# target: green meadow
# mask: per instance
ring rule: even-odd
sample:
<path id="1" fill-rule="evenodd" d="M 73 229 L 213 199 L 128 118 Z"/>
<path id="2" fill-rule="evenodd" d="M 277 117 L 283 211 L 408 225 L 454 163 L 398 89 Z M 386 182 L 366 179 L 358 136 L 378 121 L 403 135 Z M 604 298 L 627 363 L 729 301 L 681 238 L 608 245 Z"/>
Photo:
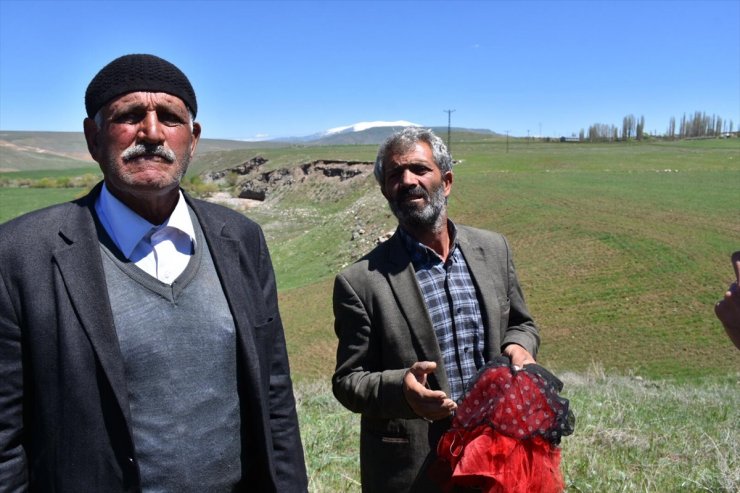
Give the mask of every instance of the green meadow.
<path id="1" fill-rule="evenodd" d="M 450 210 L 455 221 L 505 233 L 512 244 L 525 295 L 543 334 L 540 362 L 564 377 L 565 391 L 577 416 L 576 433 L 563 439 L 562 469 L 568 492 L 734 492 L 740 490 L 740 356 L 713 315 L 713 305 L 732 279 L 730 252 L 740 249 L 740 145 L 736 141 L 697 141 L 663 144 L 607 145 L 511 143 L 491 142 L 452 143 L 457 163 Z M 279 280 L 281 305 L 295 377 L 312 491 L 360 491 L 358 462 L 359 420 L 334 401 L 327 381 L 333 367 L 335 346 L 330 301 L 334 273 L 368 248 L 355 248 L 350 234 L 354 223 L 383 225 L 375 230 L 392 230 L 394 223 L 372 179 L 334 203 L 306 190 L 293 200 L 301 204 L 301 227 L 291 230 L 280 227 L 282 220 L 264 217 Z"/>
<path id="2" fill-rule="evenodd" d="M 740 370 L 740 359 L 713 316 L 713 305 L 732 279 L 730 252 L 740 249 L 740 145 L 736 139 L 657 144 L 530 144 L 497 142 L 452 144 L 457 163 L 449 213 L 455 221 L 505 233 L 513 247 L 518 272 L 531 310 L 544 336 L 539 360 L 555 369 L 582 371 L 597 363 L 610 372 L 638 374 L 650 378 L 688 379 Z M 320 377 L 332 373 L 334 340 L 330 299 L 334 273 L 373 246 L 371 241 L 360 246 L 350 238 L 354 224 L 375 225 L 375 231 L 391 231 L 395 224 L 372 178 L 368 180 L 338 199 L 324 200 L 316 190 L 295 190 L 293 213 L 301 218 L 290 228 L 283 217 L 260 217 L 270 240 L 280 289 L 281 304 L 290 336 L 289 345 L 297 377 Z M 355 157 L 349 148 L 347 159 Z"/>
<path id="3" fill-rule="evenodd" d="M 543 338 L 538 361 L 562 377 L 577 419 L 575 435 L 564 438 L 562 469 L 570 492 L 734 492 L 740 490 L 740 356 L 713 315 L 713 307 L 733 278 L 729 255 L 740 248 L 740 139 L 592 144 L 493 139 L 453 135 L 452 151 L 456 161 L 449 216 L 456 222 L 503 232 L 512 245 L 520 281 Z M 376 239 L 396 225 L 372 177 L 340 185 L 329 181 L 298 183 L 245 213 L 263 226 L 273 258 L 313 492 L 359 491 L 358 446 L 360 421 L 333 400 L 328 382 L 333 369 L 335 352 L 331 295 L 334 274 L 375 246 Z M 232 167 L 260 154 L 269 159 L 269 169 L 296 165 L 319 159 L 373 160 L 376 146 L 293 146 L 284 148 L 230 149 L 201 153 L 193 163 L 190 175 Z M 77 197 L 84 188 L 17 188 L 0 186 L 0 222 L 32 209 Z M 0 173 L 0 180 L 9 180 L 11 173 Z M 39 179 L 38 175 L 14 177 Z"/>
<path id="4" fill-rule="evenodd" d="M 598 365 L 584 372 L 559 374 L 565 385 L 563 391 L 576 415 L 575 434 L 563 438 L 561 445 L 561 470 L 568 493 L 633 493 L 637 492 L 652 493 L 736 493 L 740 485 L 740 433 L 738 429 L 740 394 L 736 376 L 713 376 L 694 384 L 605 374 Z M 359 419 L 342 408 L 332 396 L 329 383 L 324 379 L 296 384 L 299 418 L 309 474 L 309 487 L 311 492 L 359 492 Z"/>
<path id="5" fill-rule="evenodd" d="M 85 193 L 88 190 L 80 188 L 0 188 L 0 221 L 3 222 L 19 216 L 26 212 L 38 209 L 55 204 L 71 200 Z"/>

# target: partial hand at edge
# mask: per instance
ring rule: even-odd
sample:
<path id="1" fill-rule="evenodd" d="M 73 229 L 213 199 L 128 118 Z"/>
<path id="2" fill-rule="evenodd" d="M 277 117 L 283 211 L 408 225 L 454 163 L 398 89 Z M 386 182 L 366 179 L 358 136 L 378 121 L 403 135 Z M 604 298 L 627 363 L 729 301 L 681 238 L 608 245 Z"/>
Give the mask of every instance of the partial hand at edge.
<path id="1" fill-rule="evenodd" d="M 740 349 L 740 287 L 740 250 L 733 253 L 731 259 L 735 272 L 736 281 L 730 285 L 723 298 L 715 306 L 715 313 L 717 317 L 722 323 L 728 335 L 738 349 Z"/>
<path id="2" fill-rule="evenodd" d="M 412 410 L 419 416 L 424 419 L 431 421 L 443 419 L 451 415 L 457 407 L 456 403 L 447 397 L 447 396 L 442 390 L 432 390 L 427 387 L 427 375 L 434 372 L 437 366 L 435 362 L 429 361 L 421 361 L 413 364 L 404 377 L 403 386 L 403 390 L 404 396 Z"/>

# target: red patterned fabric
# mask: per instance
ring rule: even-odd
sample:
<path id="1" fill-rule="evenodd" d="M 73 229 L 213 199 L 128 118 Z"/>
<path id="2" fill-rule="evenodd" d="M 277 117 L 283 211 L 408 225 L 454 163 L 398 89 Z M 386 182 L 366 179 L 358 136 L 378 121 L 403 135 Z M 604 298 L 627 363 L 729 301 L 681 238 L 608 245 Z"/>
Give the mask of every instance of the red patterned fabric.
<path id="1" fill-rule="evenodd" d="M 567 400 L 558 396 L 557 392 L 562 389 L 562 383 L 545 369 L 537 365 L 529 365 L 523 370 L 511 369 L 506 358 L 500 358 L 482 369 L 460 403 L 450 429 L 441 437 L 437 448 L 438 460 L 432 473 L 436 481 L 443 486 L 443 491 L 454 491 L 459 487 L 492 493 L 559 493 L 565 489 L 560 469 L 560 449 L 558 445 L 561 437 L 573 432 L 573 417 Z"/>

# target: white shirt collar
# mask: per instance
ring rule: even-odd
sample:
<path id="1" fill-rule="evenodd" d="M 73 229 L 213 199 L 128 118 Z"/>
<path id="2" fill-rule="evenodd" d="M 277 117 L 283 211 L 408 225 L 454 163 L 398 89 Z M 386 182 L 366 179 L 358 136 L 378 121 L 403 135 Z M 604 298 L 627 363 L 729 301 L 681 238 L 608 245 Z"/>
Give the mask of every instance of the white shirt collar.
<path id="1" fill-rule="evenodd" d="M 154 225 L 137 214 L 110 193 L 105 184 L 103 184 L 102 190 L 95 204 L 95 209 L 101 223 L 111 238 L 126 258 L 130 259 L 132 252 L 145 235 L 153 229 L 163 229 L 169 227 L 179 230 L 189 236 L 195 246 L 195 234 L 188 208 L 181 191 L 178 191 L 179 195 L 177 205 L 168 219 L 161 226 Z"/>

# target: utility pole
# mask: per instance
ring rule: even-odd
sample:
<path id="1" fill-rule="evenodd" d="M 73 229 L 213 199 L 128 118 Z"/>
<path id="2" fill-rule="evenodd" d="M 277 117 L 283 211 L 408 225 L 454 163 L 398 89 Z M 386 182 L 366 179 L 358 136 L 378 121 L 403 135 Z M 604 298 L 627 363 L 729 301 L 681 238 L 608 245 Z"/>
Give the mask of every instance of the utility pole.
<path id="1" fill-rule="evenodd" d="M 442 110 L 449 114 L 448 115 L 447 147 L 450 154 L 451 156 L 451 113 L 457 111 L 454 109 L 449 109 L 447 110 Z"/>
<path id="2" fill-rule="evenodd" d="M 506 130 L 506 153 L 510 152 L 509 151 L 509 130 Z"/>

